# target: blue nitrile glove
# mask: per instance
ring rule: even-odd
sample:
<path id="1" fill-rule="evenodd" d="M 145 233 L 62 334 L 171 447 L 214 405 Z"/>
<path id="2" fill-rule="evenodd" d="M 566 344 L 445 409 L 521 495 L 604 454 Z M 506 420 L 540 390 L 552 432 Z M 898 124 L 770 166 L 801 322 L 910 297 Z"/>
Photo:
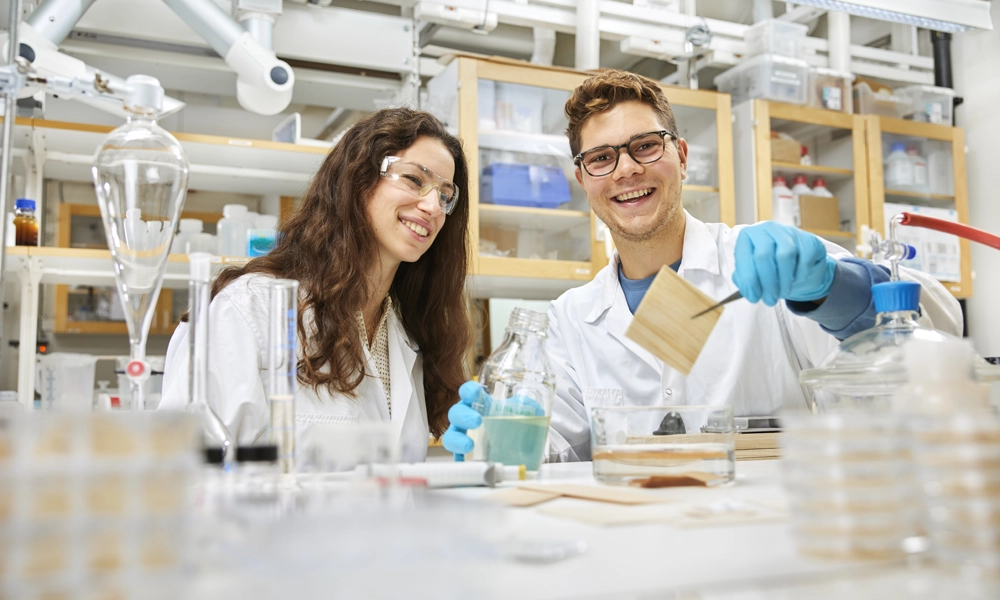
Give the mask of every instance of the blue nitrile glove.
<path id="1" fill-rule="evenodd" d="M 495 406 L 493 400 L 481 385 L 473 381 L 467 381 L 459 389 L 460 400 L 448 412 L 450 425 L 442 437 L 442 443 L 445 449 L 455 454 L 456 461 L 464 461 L 464 455 L 470 453 L 474 447 L 474 443 L 467 434 L 468 429 L 475 429 L 482 425 L 482 415 L 503 416 L 544 416 L 544 409 L 533 399 L 525 395 L 516 394 L 504 401 L 501 405 Z"/>
<path id="2" fill-rule="evenodd" d="M 773 306 L 781 299 L 796 301 L 810 301 L 825 298 L 829 293 L 836 269 L 836 260 L 828 255 L 825 246 L 817 236 L 793 227 L 770 221 L 766 221 L 745 228 L 740 231 L 735 248 L 735 268 L 732 278 L 733 282 L 746 299 L 754 303 L 762 300 L 768 306 Z"/>
<path id="3" fill-rule="evenodd" d="M 456 461 L 464 461 L 464 455 L 470 453 L 475 445 L 467 434 L 467 430 L 480 427 L 482 423 L 482 415 L 471 407 L 476 401 L 485 402 L 488 407 L 491 400 L 482 386 L 473 381 L 467 381 L 459 389 L 459 402 L 452 406 L 448 414 L 450 425 L 442 437 L 442 443 L 445 449 L 455 454 Z"/>

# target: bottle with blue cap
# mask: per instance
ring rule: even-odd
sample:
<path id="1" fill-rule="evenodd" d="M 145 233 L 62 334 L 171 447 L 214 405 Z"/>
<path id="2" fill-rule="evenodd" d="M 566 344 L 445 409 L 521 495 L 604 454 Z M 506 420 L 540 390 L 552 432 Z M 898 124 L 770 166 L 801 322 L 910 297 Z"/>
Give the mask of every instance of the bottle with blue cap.
<path id="1" fill-rule="evenodd" d="M 37 220 L 35 216 L 35 210 L 36 206 L 34 200 L 24 198 L 15 200 L 15 214 L 13 223 L 15 228 L 15 245 L 20 246 L 37 246 L 39 229 Z"/>
<path id="2" fill-rule="evenodd" d="M 906 152 L 905 143 L 897 142 L 890 145 L 890 151 L 885 160 L 884 177 L 885 187 L 891 190 L 904 191 L 914 190 L 915 185 L 915 178 L 914 165 L 911 158 Z"/>

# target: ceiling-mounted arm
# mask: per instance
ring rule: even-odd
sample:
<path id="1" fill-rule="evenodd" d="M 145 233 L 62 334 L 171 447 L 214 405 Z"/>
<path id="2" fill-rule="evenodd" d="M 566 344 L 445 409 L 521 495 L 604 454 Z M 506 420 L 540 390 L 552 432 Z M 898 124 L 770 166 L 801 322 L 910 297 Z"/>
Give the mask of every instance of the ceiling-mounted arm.
<path id="1" fill-rule="evenodd" d="M 291 99 L 294 82 L 294 73 L 287 63 L 277 58 L 273 51 L 265 47 L 220 8 L 209 0 L 163 0 L 178 16 L 214 49 L 237 74 L 237 98 L 243 108 L 261 114 L 269 115 L 279 113 L 287 107 Z"/>
<path id="2" fill-rule="evenodd" d="M 43 0 L 39 4 L 18 28 L 18 55 L 30 64 L 33 74 L 39 78 L 81 82 L 94 82 L 98 71 L 80 60 L 60 52 L 58 47 L 65 39 L 82 16 L 96 0 Z M 78 93 L 63 89 L 61 95 L 75 98 L 80 102 L 119 116 L 125 116 L 120 99 L 101 95 Z M 164 97 L 161 118 L 182 109 L 186 104 L 170 97 Z M 54 91 L 52 86 L 46 88 L 36 85 L 29 85 L 17 90 L 18 97 L 29 97 L 41 90 Z M 110 86 L 119 88 L 125 85 L 126 80 L 101 70 L 100 75 Z"/>

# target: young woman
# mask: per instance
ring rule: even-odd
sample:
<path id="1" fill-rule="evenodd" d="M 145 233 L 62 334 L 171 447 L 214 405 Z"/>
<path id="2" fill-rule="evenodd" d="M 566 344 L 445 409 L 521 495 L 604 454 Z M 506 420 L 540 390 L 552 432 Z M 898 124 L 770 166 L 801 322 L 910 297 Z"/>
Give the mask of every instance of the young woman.
<path id="1" fill-rule="evenodd" d="M 429 435 L 438 437 L 448 425 L 447 412 L 466 376 L 463 360 L 472 336 L 464 294 L 468 252 L 468 169 L 461 145 L 436 118 L 426 113 L 403 108 L 382 110 L 357 123 L 344 135 L 318 171 L 299 209 L 280 227 L 277 245 L 268 255 L 222 272 L 214 283 L 210 311 L 210 403 L 241 445 L 264 437 L 269 422 L 265 379 L 268 282 L 274 278 L 294 279 L 300 283 L 298 390 L 296 394 L 296 421 L 299 434 L 312 424 L 389 421 L 399 437 L 402 461 L 424 461 Z M 168 349 L 161 408 L 183 409 L 188 400 L 188 325 L 182 322 L 174 333 Z"/>

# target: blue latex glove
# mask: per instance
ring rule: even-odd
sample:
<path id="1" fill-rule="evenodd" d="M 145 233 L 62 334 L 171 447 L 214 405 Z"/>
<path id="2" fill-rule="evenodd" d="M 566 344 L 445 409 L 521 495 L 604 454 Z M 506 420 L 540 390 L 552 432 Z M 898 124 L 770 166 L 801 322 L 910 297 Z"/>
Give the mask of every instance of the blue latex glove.
<path id="1" fill-rule="evenodd" d="M 480 384 L 473 381 L 467 381 L 459 389 L 459 402 L 452 406 L 448 413 L 450 425 L 442 437 L 442 443 L 445 449 L 455 454 L 456 461 L 464 461 L 464 455 L 470 453 L 474 447 L 474 443 L 467 434 L 468 429 L 477 429 L 482 423 L 482 415 L 539 416 L 544 414 L 543 408 L 533 399 L 524 395 L 516 395 L 504 401 L 502 405 L 494 407 L 494 401 Z"/>
<path id="2" fill-rule="evenodd" d="M 473 451 L 474 443 L 467 434 L 468 430 L 480 427 L 482 423 L 482 416 L 471 406 L 478 401 L 485 401 L 488 407 L 491 400 L 482 386 L 473 381 L 467 381 L 459 389 L 459 402 L 452 406 L 448 414 L 450 425 L 442 437 L 442 443 L 445 449 L 455 454 L 456 461 L 464 461 L 464 455 Z"/>
<path id="3" fill-rule="evenodd" d="M 754 303 L 762 300 L 768 306 L 773 306 L 781 299 L 796 301 L 809 301 L 823 299 L 829 294 L 836 268 L 836 260 L 829 256 L 823 243 L 817 236 L 793 227 L 767 220 L 740 230 L 735 247 L 735 268 L 732 278 L 733 282 L 746 299 Z"/>

